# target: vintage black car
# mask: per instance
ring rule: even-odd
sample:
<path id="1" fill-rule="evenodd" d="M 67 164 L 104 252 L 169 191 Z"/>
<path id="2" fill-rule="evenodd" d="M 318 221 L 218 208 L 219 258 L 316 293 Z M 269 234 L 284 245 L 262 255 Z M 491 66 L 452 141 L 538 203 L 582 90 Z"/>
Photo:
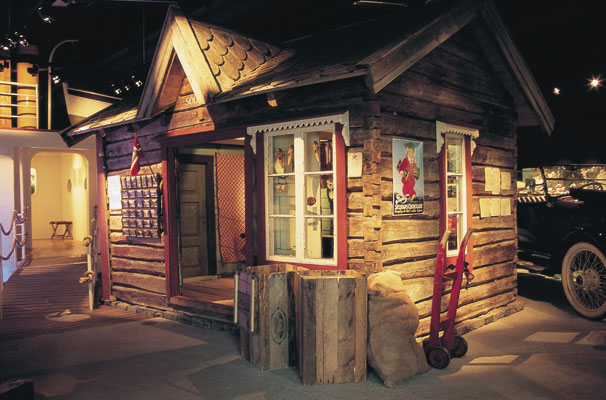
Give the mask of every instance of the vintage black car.
<path id="1" fill-rule="evenodd" d="M 556 165 L 522 170 L 518 182 L 518 202 L 517 209 L 518 231 L 518 256 L 520 260 L 530 261 L 531 268 L 538 268 L 545 274 L 560 274 L 564 291 L 569 302 L 578 313 L 589 318 L 602 318 L 606 312 L 606 165 Z"/>

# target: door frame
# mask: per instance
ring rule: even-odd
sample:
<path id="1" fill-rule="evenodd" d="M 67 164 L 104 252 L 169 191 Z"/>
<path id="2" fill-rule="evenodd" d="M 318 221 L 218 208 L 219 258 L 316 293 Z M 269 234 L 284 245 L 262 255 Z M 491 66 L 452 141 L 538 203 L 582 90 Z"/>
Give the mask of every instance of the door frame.
<path id="1" fill-rule="evenodd" d="M 246 127 L 219 131 L 205 131 L 201 128 L 197 130 L 185 130 L 169 132 L 163 137 L 157 139 L 161 145 L 163 182 L 163 194 L 165 207 L 164 224 L 165 267 L 166 281 L 166 292 L 169 300 L 183 298 L 179 293 L 178 227 L 176 223 L 178 202 L 176 190 L 176 180 L 175 157 L 176 149 L 180 147 L 199 145 L 221 140 L 240 138 L 245 138 L 244 150 L 245 160 L 245 196 L 246 200 L 245 209 L 246 265 L 250 266 L 254 264 L 253 202 L 255 201 L 253 188 L 254 156 L 250 142 L 251 138 L 246 132 Z"/>
<path id="2" fill-rule="evenodd" d="M 217 270 L 216 245 L 216 228 L 215 223 L 216 215 L 214 185 L 214 167 L 215 159 L 213 156 L 190 154 L 181 154 L 177 155 L 176 160 L 178 163 L 191 164 L 202 164 L 206 165 L 205 170 L 206 202 L 207 201 L 206 209 L 207 227 L 207 243 L 208 251 L 207 255 L 208 269 L 208 275 L 215 275 Z M 177 211 L 179 214 L 179 194 L 176 190 Z M 179 225 L 179 218 L 174 221 Z M 180 238 L 178 235 L 177 240 L 180 244 Z"/>

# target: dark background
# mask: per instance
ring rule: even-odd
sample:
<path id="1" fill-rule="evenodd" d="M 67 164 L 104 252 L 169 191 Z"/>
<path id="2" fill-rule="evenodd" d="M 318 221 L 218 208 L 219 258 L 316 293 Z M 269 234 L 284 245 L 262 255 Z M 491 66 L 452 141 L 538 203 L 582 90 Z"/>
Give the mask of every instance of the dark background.
<path id="1" fill-rule="evenodd" d="M 520 128 L 518 162 L 521 167 L 554 162 L 606 162 L 606 151 L 601 146 L 606 118 L 606 87 L 590 89 L 587 82 L 593 77 L 606 76 L 605 33 L 606 2 L 594 0 L 496 0 L 497 5 L 520 51 L 527 62 L 557 122 L 551 137 L 533 128 Z M 78 39 L 78 45 L 65 44 L 58 47 L 54 55 L 52 69 L 73 87 L 114 95 L 112 87 L 128 84 L 134 89 L 121 96 L 135 94 L 132 76 L 144 81 L 152 58 L 167 6 L 166 1 L 110 0 L 0 0 L 0 41 L 8 33 L 18 31 L 24 34 L 30 43 L 39 46 L 39 66 L 45 69 L 51 51 L 61 40 Z M 182 0 L 177 2 L 188 16 L 253 35 L 263 40 L 278 42 L 390 13 L 405 13 L 420 7 L 445 7 L 457 0 L 390 0 L 394 2 L 406 3 L 407 7 L 355 5 L 353 0 L 297 1 L 279 0 Z M 54 128 L 67 126 L 65 113 L 55 111 Z M 41 14 L 53 16 L 54 22 L 49 24 L 42 23 L 37 7 L 42 7 Z M 54 103 L 60 107 L 60 84 L 54 87 Z M 40 85 L 46 87 L 45 75 L 42 71 Z M 560 87 L 560 96 L 553 94 L 553 87 Z"/>

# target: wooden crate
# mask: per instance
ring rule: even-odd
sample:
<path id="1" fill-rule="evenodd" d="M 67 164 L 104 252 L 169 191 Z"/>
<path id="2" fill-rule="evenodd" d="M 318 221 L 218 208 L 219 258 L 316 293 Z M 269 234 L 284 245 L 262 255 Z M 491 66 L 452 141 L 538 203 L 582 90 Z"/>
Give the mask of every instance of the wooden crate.
<path id="1" fill-rule="evenodd" d="M 366 277 L 354 271 L 308 271 L 297 274 L 295 297 L 299 373 L 304 384 L 324 384 L 366 381 L 367 311 L 367 300 Z"/>
<path id="2" fill-rule="evenodd" d="M 294 300 L 294 276 L 297 271 L 308 271 L 304 268 L 285 264 L 250 267 L 237 273 L 234 284 L 234 290 L 237 296 L 234 302 L 234 321 L 240 328 L 240 353 L 243 357 L 262 370 L 270 370 L 284 368 L 297 365 Z"/>

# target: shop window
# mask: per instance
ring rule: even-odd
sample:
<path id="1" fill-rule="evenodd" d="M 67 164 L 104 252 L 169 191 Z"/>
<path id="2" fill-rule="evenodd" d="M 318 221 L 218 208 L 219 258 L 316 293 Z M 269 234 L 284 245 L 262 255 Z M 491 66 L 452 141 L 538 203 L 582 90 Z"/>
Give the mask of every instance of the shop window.
<path id="1" fill-rule="evenodd" d="M 464 138 L 458 135 L 447 135 L 445 142 L 446 162 L 445 174 L 446 178 L 446 199 L 447 227 L 451 232 L 447 244 L 448 255 L 456 255 L 459 249 L 459 245 L 467 229 L 467 206 L 466 170 L 464 160 L 465 151 Z"/>
<path id="2" fill-rule="evenodd" d="M 320 128 L 292 129 L 264 135 L 266 212 L 266 251 L 268 260 L 334 265 L 336 261 L 336 249 L 338 245 L 335 239 L 337 207 L 335 196 L 337 185 L 335 169 L 335 134 L 334 123 Z"/>
<path id="3" fill-rule="evenodd" d="M 459 251 L 459 246 L 467 231 L 472 226 L 472 213 L 471 158 L 473 139 L 479 136 L 478 130 L 450 125 L 437 122 L 437 140 L 441 163 L 441 233 L 448 229 L 450 233 L 447 243 L 447 257 L 456 257 Z"/>

